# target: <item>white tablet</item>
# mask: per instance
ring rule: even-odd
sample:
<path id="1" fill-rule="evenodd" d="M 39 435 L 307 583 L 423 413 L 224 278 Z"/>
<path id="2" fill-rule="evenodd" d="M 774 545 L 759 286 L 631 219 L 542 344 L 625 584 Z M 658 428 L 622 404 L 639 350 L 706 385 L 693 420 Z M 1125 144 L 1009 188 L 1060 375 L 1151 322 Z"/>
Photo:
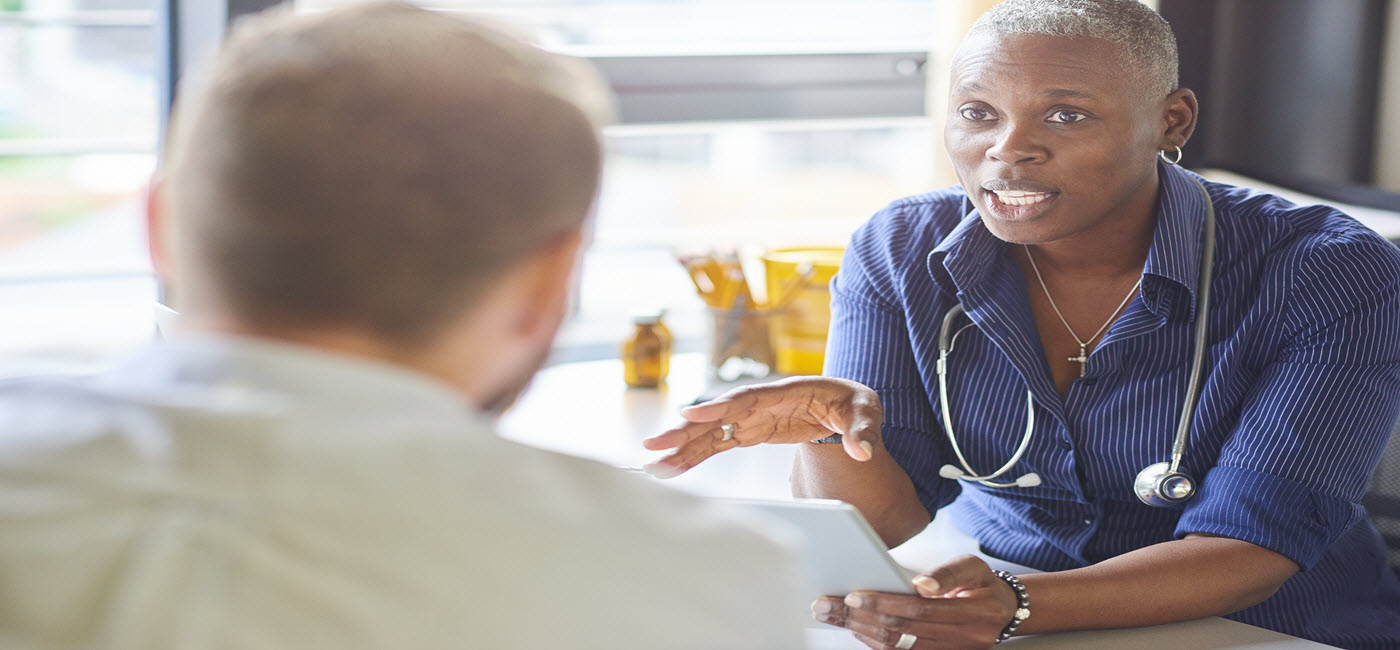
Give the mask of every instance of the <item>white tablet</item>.
<path id="1" fill-rule="evenodd" d="M 874 530 L 855 507 L 842 501 L 818 499 L 783 500 L 765 499 L 724 499 L 729 502 L 756 509 L 764 514 L 788 522 L 802 533 L 799 564 L 805 571 L 808 585 L 812 588 L 811 599 L 824 595 L 842 596 L 853 591 L 879 591 L 906 594 L 915 593 L 910 579 L 917 574 L 897 564 Z"/>

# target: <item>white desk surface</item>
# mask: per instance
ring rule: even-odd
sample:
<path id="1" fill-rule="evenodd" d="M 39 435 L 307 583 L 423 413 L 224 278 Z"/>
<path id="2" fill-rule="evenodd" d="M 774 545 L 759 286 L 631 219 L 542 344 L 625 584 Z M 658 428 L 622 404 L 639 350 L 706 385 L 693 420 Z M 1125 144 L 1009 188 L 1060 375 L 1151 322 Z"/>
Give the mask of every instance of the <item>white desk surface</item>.
<path id="1" fill-rule="evenodd" d="M 621 361 L 609 360 L 558 365 L 543 370 L 517 403 L 500 421 L 503 436 L 531 445 L 590 458 L 618 466 L 639 466 L 658 455 L 642 448 L 640 441 L 680 421 L 678 410 L 707 391 L 702 354 L 684 354 L 673 357 L 669 384 L 659 389 L 627 389 L 623 382 Z M 1221 618 L 1206 619 L 1146 628 L 1065 633 L 1012 639 L 1002 647 L 1088 650 L 1138 647 L 1299 649 L 1330 647 Z M 692 493 L 708 496 L 788 498 L 793 447 L 763 445 L 722 454 L 664 484 Z M 927 530 L 890 552 L 897 561 L 915 570 L 927 570 L 943 559 L 963 553 L 976 553 L 976 543 L 937 517 Z M 813 650 L 858 650 L 866 647 L 840 629 L 809 629 L 807 641 Z M 985 557 L 993 567 L 1023 573 L 1028 569 Z"/>

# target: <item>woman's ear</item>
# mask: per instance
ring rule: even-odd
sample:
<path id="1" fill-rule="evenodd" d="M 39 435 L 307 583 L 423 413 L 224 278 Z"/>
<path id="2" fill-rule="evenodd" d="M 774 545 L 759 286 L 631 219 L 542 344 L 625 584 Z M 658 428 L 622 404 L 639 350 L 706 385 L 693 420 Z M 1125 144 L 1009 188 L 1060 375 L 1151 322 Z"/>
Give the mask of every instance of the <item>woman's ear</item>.
<path id="1" fill-rule="evenodd" d="M 1161 148 L 1166 149 L 1173 147 L 1185 147 L 1187 142 L 1193 133 L 1197 123 L 1199 108 L 1195 95 L 1190 89 L 1181 88 L 1168 95 L 1163 104 L 1164 131 L 1162 139 Z"/>

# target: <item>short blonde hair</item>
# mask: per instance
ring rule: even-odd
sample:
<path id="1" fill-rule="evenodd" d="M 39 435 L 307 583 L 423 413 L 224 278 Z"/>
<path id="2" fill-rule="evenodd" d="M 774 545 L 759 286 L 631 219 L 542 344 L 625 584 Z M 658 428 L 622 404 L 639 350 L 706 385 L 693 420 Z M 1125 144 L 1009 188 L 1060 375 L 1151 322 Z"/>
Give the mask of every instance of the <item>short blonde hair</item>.
<path id="1" fill-rule="evenodd" d="M 606 94 L 587 65 L 546 53 L 481 22 L 395 3 L 373 3 L 308 16 L 275 10 L 238 22 L 202 84 L 180 99 L 172 124 L 165 162 L 179 305 L 217 309 L 257 328 L 359 328 L 408 347 L 424 343 L 467 310 L 493 279 L 525 256 L 580 229 L 598 189 L 601 161 L 598 127 L 606 117 Z"/>

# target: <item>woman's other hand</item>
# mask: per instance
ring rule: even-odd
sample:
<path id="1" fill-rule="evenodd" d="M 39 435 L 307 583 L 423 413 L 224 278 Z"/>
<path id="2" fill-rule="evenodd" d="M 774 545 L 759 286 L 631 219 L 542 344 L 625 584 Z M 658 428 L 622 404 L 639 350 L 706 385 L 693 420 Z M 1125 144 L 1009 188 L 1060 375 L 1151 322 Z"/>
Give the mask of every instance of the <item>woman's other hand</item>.
<path id="1" fill-rule="evenodd" d="M 918 595 L 910 595 L 863 591 L 851 593 L 844 597 L 824 597 L 814 602 L 812 607 L 815 620 L 848 629 L 863 643 L 876 650 L 894 649 L 904 634 L 915 636 L 912 646 L 904 646 L 918 650 L 941 648 L 987 648 L 993 645 L 1016 611 L 1017 601 L 1015 593 L 1007 583 L 995 575 L 982 559 L 969 555 L 959 557 L 913 580 Z"/>
<path id="2" fill-rule="evenodd" d="M 671 450 L 670 454 L 646 466 L 647 471 L 659 477 L 677 476 L 716 454 L 730 449 L 761 444 L 790 444 L 808 442 L 841 433 L 845 452 L 856 461 L 868 461 L 880 443 L 880 427 L 883 417 L 878 395 L 871 388 L 847 379 L 803 376 L 732 390 L 711 401 L 683 409 L 681 415 L 687 422 L 642 442 L 650 450 Z"/>

